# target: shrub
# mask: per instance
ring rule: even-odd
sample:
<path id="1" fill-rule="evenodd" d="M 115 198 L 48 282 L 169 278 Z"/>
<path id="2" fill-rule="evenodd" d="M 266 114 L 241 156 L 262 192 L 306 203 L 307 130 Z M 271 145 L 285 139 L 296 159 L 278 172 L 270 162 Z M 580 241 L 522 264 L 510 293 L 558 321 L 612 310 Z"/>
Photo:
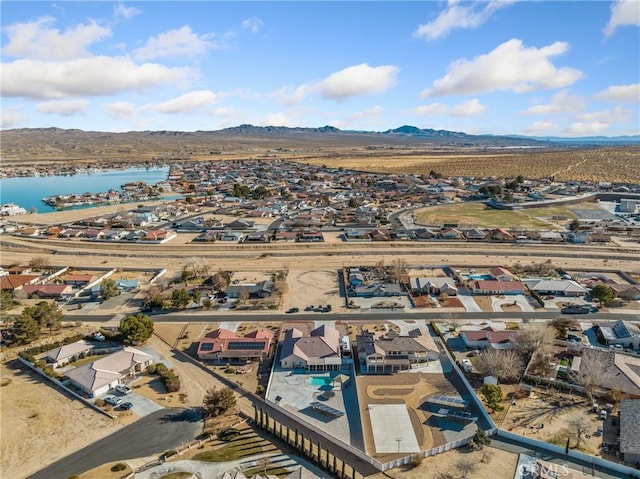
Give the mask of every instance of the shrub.
<path id="1" fill-rule="evenodd" d="M 127 467 L 127 465 L 123 463 L 118 463 L 111 467 L 111 471 L 114 472 L 122 471 L 126 469 Z"/>
<path id="2" fill-rule="evenodd" d="M 231 441 L 236 438 L 240 435 L 240 431 L 238 429 L 232 428 L 229 428 L 225 429 L 219 433 L 219 438 L 224 441 L 228 442 Z"/>
<path id="3" fill-rule="evenodd" d="M 94 403 L 97 407 L 104 407 L 106 405 L 106 401 L 105 403 L 104 399 L 99 398 L 95 400 Z"/>
<path id="4" fill-rule="evenodd" d="M 168 369 L 166 365 L 162 363 L 158 363 L 156 366 L 156 373 L 161 376 L 164 374 L 168 371 Z"/>
<path id="5" fill-rule="evenodd" d="M 151 364 L 147 369 L 146 371 L 150 374 L 155 374 L 157 369 L 157 368 L 156 364 Z"/>
<path id="6" fill-rule="evenodd" d="M 5 378 L 7 377 L 0 379 L 0 386 L 4 387 L 5 386 L 9 385 L 12 381 L 11 378 Z"/>
<path id="7" fill-rule="evenodd" d="M 176 450 L 168 450 L 163 453 L 163 457 L 168 458 L 174 456 L 178 454 Z"/>
<path id="8" fill-rule="evenodd" d="M 256 394 L 260 395 L 264 393 L 264 387 L 261 385 L 257 385 L 256 390 Z"/>
<path id="9" fill-rule="evenodd" d="M 223 371 L 227 374 L 235 374 L 237 372 L 235 367 L 228 367 Z"/>

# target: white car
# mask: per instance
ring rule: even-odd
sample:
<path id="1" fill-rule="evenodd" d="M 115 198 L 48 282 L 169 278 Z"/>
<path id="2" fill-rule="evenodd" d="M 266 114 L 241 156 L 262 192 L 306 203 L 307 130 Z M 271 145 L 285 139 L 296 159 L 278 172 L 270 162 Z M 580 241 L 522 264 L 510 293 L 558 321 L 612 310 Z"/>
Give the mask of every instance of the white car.
<path id="1" fill-rule="evenodd" d="M 118 397 L 111 395 L 104 397 L 104 401 L 108 404 L 115 406 L 119 405 L 122 401 L 122 399 Z"/>
<path id="2" fill-rule="evenodd" d="M 125 395 L 131 393 L 131 388 L 123 384 L 119 384 L 115 386 L 115 390 L 119 393 Z"/>
<path id="3" fill-rule="evenodd" d="M 463 370 L 463 371 L 468 373 L 472 371 L 473 367 L 473 366 L 470 360 L 466 359 L 463 359 L 461 362 L 461 366 Z"/>

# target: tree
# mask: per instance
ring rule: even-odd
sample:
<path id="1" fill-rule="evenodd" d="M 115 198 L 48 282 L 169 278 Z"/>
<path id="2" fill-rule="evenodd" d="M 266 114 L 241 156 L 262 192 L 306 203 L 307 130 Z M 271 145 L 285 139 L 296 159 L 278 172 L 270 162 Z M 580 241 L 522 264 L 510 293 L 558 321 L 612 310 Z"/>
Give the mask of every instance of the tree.
<path id="1" fill-rule="evenodd" d="M 490 384 L 486 384 L 481 387 L 481 392 L 484 397 L 488 407 L 494 412 L 498 411 L 502 411 L 504 408 L 501 403 L 503 399 L 503 394 L 500 386 Z"/>
<path id="2" fill-rule="evenodd" d="M 131 314 L 122 319 L 120 322 L 118 330 L 123 339 L 126 344 L 141 344 L 152 336 L 154 329 L 154 322 L 144 314 L 139 313 L 135 315 Z"/>
<path id="3" fill-rule="evenodd" d="M 13 324 L 14 330 L 14 337 L 19 344 L 27 344 L 38 338 L 40 331 L 40 327 L 33 317 L 23 311 Z"/>
<path id="4" fill-rule="evenodd" d="M 477 465 L 476 461 L 472 459 L 467 457 L 463 457 L 456 461 L 455 466 L 457 470 L 461 473 L 464 479 L 466 479 L 470 473 L 474 471 Z"/>
<path id="5" fill-rule="evenodd" d="M 29 266 L 32 270 L 37 271 L 42 271 L 48 269 L 50 262 L 49 264 L 49 259 L 43 256 L 34 256 L 29 262 Z"/>
<path id="6" fill-rule="evenodd" d="M 581 444 L 582 437 L 589 429 L 589 422 L 584 415 L 573 417 L 568 423 L 570 429 L 576 436 L 576 448 L 580 448 Z"/>
<path id="7" fill-rule="evenodd" d="M 581 359 L 579 371 L 572 372 L 572 379 L 578 384 L 584 388 L 590 401 L 593 401 L 593 393 L 602 380 L 608 373 L 608 354 L 603 354 L 597 351 L 584 349 Z"/>
<path id="8" fill-rule="evenodd" d="M 209 417 L 215 417 L 220 415 L 232 408 L 236 406 L 236 399 L 235 395 L 231 389 L 227 387 L 220 389 L 215 388 L 208 389 L 203 400 L 203 407 L 208 418 Z"/>
<path id="9" fill-rule="evenodd" d="M 229 284 L 231 280 L 231 274 L 228 272 L 221 269 L 213 276 L 214 287 L 219 291 L 225 290 Z"/>
<path id="10" fill-rule="evenodd" d="M 568 226 L 568 229 L 573 232 L 574 232 L 578 231 L 580 227 L 580 223 L 579 219 L 575 218 L 577 219 L 573 219 Z"/>
<path id="11" fill-rule="evenodd" d="M 242 304 L 246 304 L 249 299 L 250 295 L 248 289 L 246 288 L 241 288 L 239 292 L 238 293 L 238 299 Z"/>
<path id="12" fill-rule="evenodd" d="M 48 327 L 51 329 L 57 329 L 60 325 L 61 322 L 64 317 L 64 313 L 55 302 L 40 301 L 36 305 L 25 307 L 22 313 L 32 317 L 40 327 Z"/>
<path id="13" fill-rule="evenodd" d="M 530 355 L 537 350 L 544 353 L 552 346 L 555 338 L 555 330 L 545 323 L 529 323 L 518 333 L 518 347 L 525 355 Z"/>
<path id="14" fill-rule="evenodd" d="M 16 304 L 10 292 L 6 291 L 1 291 L 0 294 L 0 310 L 5 311 L 12 309 L 15 305 Z"/>
<path id="15" fill-rule="evenodd" d="M 489 445 L 491 443 L 491 439 L 482 428 L 478 428 L 475 433 L 472 439 L 473 442 L 478 449 L 482 450 L 485 445 Z"/>
<path id="16" fill-rule="evenodd" d="M 594 286 L 589 294 L 591 298 L 596 299 L 601 307 L 603 305 L 607 306 L 613 302 L 615 295 L 612 289 L 608 286 L 604 284 L 599 284 Z"/>
<path id="17" fill-rule="evenodd" d="M 173 291 L 171 299 L 172 307 L 177 308 L 184 309 L 191 301 L 191 297 L 186 289 L 179 289 Z"/>
<path id="18" fill-rule="evenodd" d="M 519 379 L 524 369 L 524 362 L 520 354 L 514 350 L 502 350 L 488 349 L 481 352 L 476 359 L 476 367 L 482 374 L 496 377 L 502 381 L 515 381 Z"/>
<path id="19" fill-rule="evenodd" d="M 100 297 L 105 301 L 113 297 L 119 296 L 121 293 L 114 280 L 110 279 L 106 279 L 102 281 L 100 288 Z"/>

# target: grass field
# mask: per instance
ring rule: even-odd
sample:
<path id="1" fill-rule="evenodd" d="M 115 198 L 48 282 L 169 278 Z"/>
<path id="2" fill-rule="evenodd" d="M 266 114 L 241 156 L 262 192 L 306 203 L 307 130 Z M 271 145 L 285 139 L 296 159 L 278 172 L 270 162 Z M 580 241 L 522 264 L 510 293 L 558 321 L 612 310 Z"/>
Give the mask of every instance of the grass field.
<path id="1" fill-rule="evenodd" d="M 462 227 L 510 228 L 517 227 L 529 229 L 562 229 L 567 222 L 577 217 L 573 211 L 575 209 L 599 209 L 598 204 L 591 202 L 586 202 L 569 205 L 564 205 L 518 210 L 499 210 L 488 207 L 482 203 L 474 202 L 439 206 L 426 208 L 415 212 L 416 224 L 427 225 L 435 225 L 439 226 L 446 223 L 454 223 Z M 566 216 L 569 220 L 551 220 L 555 216 Z"/>

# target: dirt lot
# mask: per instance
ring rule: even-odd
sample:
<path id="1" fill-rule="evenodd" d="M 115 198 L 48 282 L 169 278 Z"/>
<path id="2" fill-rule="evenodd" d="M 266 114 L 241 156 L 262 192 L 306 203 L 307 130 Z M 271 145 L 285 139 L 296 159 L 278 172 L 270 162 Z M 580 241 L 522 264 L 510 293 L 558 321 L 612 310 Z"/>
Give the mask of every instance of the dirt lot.
<path id="1" fill-rule="evenodd" d="M 475 479 L 513 479 L 519 455 L 486 446 L 483 452 L 473 450 L 469 448 L 463 448 L 457 449 L 423 459 L 422 463 L 416 467 L 401 467 L 386 472 L 387 476 L 396 479 L 438 479 L 442 473 L 449 473 L 456 477 L 462 477 L 456 465 L 460 460 L 471 460 L 475 465 L 469 477 Z M 374 478 L 385 477 L 380 474 Z"/>
<path id="2" fill-rule="evenodd" d="M 4 478 L 20 478 L 28 476 L 45 466 L 115 431 L 122 426 L 121 422 L 109 418 L 89 408 L 80 402 L 67 396 L 45 383 L 38 377 L 21 369 L 13 369 L 13 361 L 10 367 L 5 364 L 0 365 L 1 377 L 12 381 L 1 388 L 0 392 L 2 396 L 0 426 L 2 433 L 0 461 L 0 469 Z"/>
<path id="3" fill-rule="evenodd" d="M 339 309 L 343 306 L 344 300 L 339 296 L 337 271 L 333 270 L 316 270 L 312 268 L 309 270 L 291 269 L 287 277 L 288 293 L 284 295 L 281 307 L 286 310 L 292 307 L 297 307 L 302 310 L 309 305 L 324 305 L 331 304 L 334 310 Z"/>
<path id="4" fill-rule="evenodd" d="M 602 427 L 602 422 L 595 413 L 590 412 L 591 405 L 587 399 L 580 396 L 554 391 L 536 390 L 526 399 L 517 399 L 514 405 L 510 405 L 508 401 L 505 401 L 504 419 L 501 427 L 522 435 L 564 446 L 568 435 L 572 437 L 571 444 L 574 448 L 576 441 L 576 437 L 570 423 L 577 418 L 584 417 L 588 423 L 587 432 L 583 435 L 580 449 L 591 454 L 598 454 L 603 438 L 592 435 L 596 430 Z"/>

